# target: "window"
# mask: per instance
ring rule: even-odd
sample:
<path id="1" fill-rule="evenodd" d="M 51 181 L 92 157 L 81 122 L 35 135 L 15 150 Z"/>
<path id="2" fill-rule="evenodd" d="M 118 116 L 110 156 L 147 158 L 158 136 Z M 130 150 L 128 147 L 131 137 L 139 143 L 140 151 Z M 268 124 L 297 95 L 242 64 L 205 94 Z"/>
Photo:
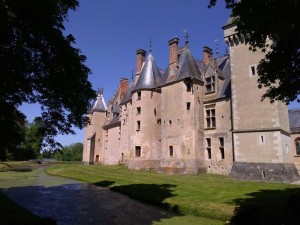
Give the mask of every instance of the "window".
<path id="1" fill-rule="evenodd" d="M 216 126 L 215 110 L 216 109 L 207 109 L 206 112 L 206 127 L 209 128 L 215 128 Z"/>
<path id="2" fill-rule="evenodd" d="M 261 144 L 265 144 L 265 140 L 266 142 L 265 137 L 263 134 L 260 134 L 259 137 L 259 143 Z"/>
<path id="3" fill-rule="evenodd" d="M 159 124 L 161 124 L 161 119 L 158 119 L 157 122 Z"/>
<path id="4" fill-rule="evenodd" d="M 169 146 L 169 156 L 173 156 L 174 155 L 173 146 Z"/>
<path id="5" fill-rule="evenodd" d="M 205 78 L 205 83 L 206 83 L 205 85 L 206 89 L 206 93 L 214 92 L 215 90 L 215 78 L 214 76 L 210 76 L 212 77 Z"/>
<path id="6" fill-rule="evenodd" d="M 221 137 L 219 139 L 219 146 L 221 157 L 221 159 L 225 159 L 224 144 L 224 139 L 225 138 Z"/>
<path id="7" fill-rule="evenodd" d="M 141 107 L 137 107 L 137 114 L 141 114 Z"/>
<path id="8" fill-rule="evenodd" d="M 140 157 L 141 155 L 141 146 L 135 146 L 135 157 Z"/>
<path id="9" fill-rule="evenodd" d="M 207 159 L 211 159 L 211 139 L 210 138 L 206 138 L 206 147 L 207 155 Z"/>
<path id="10" fill-rule="evenodd" d="M 172 120 L 169 120 L 169 125 L 172 125 Z"/>
<path id="11" fill-rule="evenodd" d="M 139 92 L 141 91 L 137 92 L 137 100 L 141 100 L 141 92 Z"/>
<path id="12" fill-rule="evenodd" d="M 252 65 L 250 66 L 249 67 L 249 76 L 253 76 L 257 75 L 257 69 L 256 65 Z"/>
<path id="13" fill-rule="evenodd" d="M 156 113 L 156 107 L 154 110 L 154 114 L 155 118 L 156 116 L 157 111 Z"/>
<path id="14" fill-rule="evenodd" d="M 187 102 L 187 110 L 190 110 L 191 103 L 189 102 Z"/>
<path id="15" fill-rule="evenodd" d="M 296 155 L 300 155 L 300 138 L 297 138 L 295 141 Z"/>
<path id="16" fill-rule="evenodd" d="M 141 122 L 139 121 L 137 121 L 137 131 L 139 131 L 141 127 Z"/>
<path id="17" fill-rule="evenodd" d="M 188 92 L 192 91 L 191 90 L 191 83 L 188 82 L 186 83 L 187 91 Z"/>

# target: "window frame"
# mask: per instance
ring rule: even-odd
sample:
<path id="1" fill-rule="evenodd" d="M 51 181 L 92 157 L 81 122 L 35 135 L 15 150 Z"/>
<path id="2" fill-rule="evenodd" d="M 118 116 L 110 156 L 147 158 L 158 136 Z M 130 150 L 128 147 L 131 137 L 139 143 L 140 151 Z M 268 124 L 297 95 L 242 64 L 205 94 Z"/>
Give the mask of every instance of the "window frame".
<path id="1" fill-rule="evenodd" d="M 206 159 L 211 160 L 212 158 L 211 144 L 212 142 L 211 143 L 211 138 L 205 138 L 206 142 L 206 151 L 207 155 Z"/>
<path id="2" fill-rule="evenodd" d="M 141 157 L 141 146 L 135 146 L 135 157 Z"/>

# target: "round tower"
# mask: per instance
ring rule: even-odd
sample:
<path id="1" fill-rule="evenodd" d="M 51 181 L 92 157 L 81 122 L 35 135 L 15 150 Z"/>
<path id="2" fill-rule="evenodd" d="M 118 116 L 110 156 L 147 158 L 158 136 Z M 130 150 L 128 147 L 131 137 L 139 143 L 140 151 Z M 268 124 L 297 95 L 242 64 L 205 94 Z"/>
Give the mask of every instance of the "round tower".
<path id="1" fill-rule="evenodd" d="M 85 130 L 84 144 L 83 151 L 83 158 L 82 160 L 84 164 L 90 164 L 99 163 L 103 161 L 104 151 L 104 145 L 103 130 L 102 126 L 104 125 L 105 121 L 107 108 L 104 99 L 103 95 L 102 90 L 99 90 L 96 98 L 87 114 L 89 118 L 89 122 Z"/>

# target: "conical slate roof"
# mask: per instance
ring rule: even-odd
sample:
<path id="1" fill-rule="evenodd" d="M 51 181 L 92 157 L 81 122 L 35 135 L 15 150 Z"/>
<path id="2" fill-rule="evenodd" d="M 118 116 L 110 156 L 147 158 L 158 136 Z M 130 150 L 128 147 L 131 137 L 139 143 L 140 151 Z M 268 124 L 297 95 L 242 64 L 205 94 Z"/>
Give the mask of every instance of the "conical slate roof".
<path id="1" fill-rule="evenodd" d="M 190 78 L 202 81 L 202 75 L 198 67 L 196 62 L 191 53 L 191 52 L 188 47 L 185 47 L 182 51 L 179 60 L 179 68 L 176 80 L 178 81 L 186 78 Z"/>
<path id="2" fill-rule="evenodd" d="M 168 83 L 175 82 L 182 80 L 186 78 L 196 79 L 202 81 L 202 75 L 196 62 L 191 53 L 191 52 L 187 46 L 183 47 L 180 52 L 179 63 L 178 68 L 175 68 L 171 66 L 168 67 L 163 77 L 162 86 Z"/>
<path id="3" fill-rule="evenodd" d="M 160 72 L 151 53 L 148 56 L 148 57 L 142 68 L 141 75 L 140 73 L 139 79 L 133 89 L 132 92 L 140 90 L 154 89 L 155 88 L 159 85 L 160 85 L 162 78 L 162 76 Z"/>
<path id="4" fill-rule="evenodd" d="M 93 113 L 94 111 L 101 112 L 106 112 L 107 110 L 107 109 L 103 95 L 101 91 L 99 91 L 96 99 L 93 103 L 91 107 L 88 111 L 89 114 Z"/>

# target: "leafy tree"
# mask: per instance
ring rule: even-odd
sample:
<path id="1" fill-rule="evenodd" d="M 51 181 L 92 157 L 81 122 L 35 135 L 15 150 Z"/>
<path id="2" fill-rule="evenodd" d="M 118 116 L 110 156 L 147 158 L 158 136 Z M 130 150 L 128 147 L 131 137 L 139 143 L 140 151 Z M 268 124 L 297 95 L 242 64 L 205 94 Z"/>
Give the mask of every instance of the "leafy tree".
<path id="1" fill-rule="evenodd" d="M 3 161 L 7 159 L 7 158 L 12 159 L 12 151 L 17 149 L 20 143 L 24 140 L 25 136 L 25 128 L 26 124 L 25 115 L 17 110 L 14 106 L 11 106 L 3 104 L 2 103 L 0 99 L 0 126 L 2 130 L 0 137 L 0 160 Z M 0 85 L 1 87 L 1 83 L 0 81 Z M 6 156 L 9 155 L 9 157 Z M 0 98 L 1 100 L 1 95 Z"/>
<path id="2" fill-rule="evenodd" d="M 265 58 L 261 60 L 258 66 L 259 82 L 259 87 L 267 87 L 267 90 L 261 99 L 270 98 L 271 102 L 278 100 L 288 103 L 297 99 L 300 102 L 299 96 L 300 92 L 300 21 L 299 17 L 300 13 L 300 2 L 296 0 L 288 0 L 284 1 L 280 0 L 240 0 L 225 0 L 227 8 L 232 10 L 231 18 L 233 18 L 232 22 L 237 25 L 238 32 L 244 35 L 246 43 L 250 44 L 250 49 L 254 51 L 258 49 L 265 51 L 270 47 L 272 51 L 267 51 Z M 214 6 L 218 0 L 210 0 L 209 8 Z M 267 39 L 268 38 L 273 42 L 269 47 Z"/>
<path id="3" fill-rule="evenodd" d="M 55 144 L 53 137 L 59 133 L 63 134 L 74 133 L 71 126 L 83 127 L 88 120 L 84 115 L 88 108 L 90 100 L 95 97 L 95 92 L 87 78 L 91 71 L 84 64 L 86 57 L 82 55 L 79 49 L 73 47 L 75 40 L 73 35 L 63 35 L 64 27 L 63 22 L 67 20 L 67 16 L 68 10 L 75 10 L 78 5 L 78 0 L 31 0 L 27 1 L 21 0 L 0 0 L 0 65 L 1 69 L 0 96 L 0 126 L 5 135 L 1 135 L 0 146 L 0 151 L 2 155 L 10 146 L 21 142 L 22 136 L 18 129 L 25 121 L 24 116 L 17 108 L 23 103 L 40 103 L 42 112 L 41 119 L 46 142 L 50 144 Z"/>
<path id="4" fill-rule="evenodd" d="M 24 160 L 25 159 L 35 159 L 39 157 L 44 137 L 44 133 L 43 132 L 41 118 L 37 117 L 38 118 L 35 118 L 33 122 L 29 124 L 27 124 L 25 134 L 25 140 L 21 143 L 19 151 L 20 151 L 20 159 Z"/>
<path id="5" fill-rule="evenodd" d="M 60 161 L 80 161 L 82 160 L 83 148 L 83 144 L 81 143 L 76 143 L 68 146 L 63 147 L 60 151 L 58 151 L 54 154 L 54 158 L 55 158 Z"/>

